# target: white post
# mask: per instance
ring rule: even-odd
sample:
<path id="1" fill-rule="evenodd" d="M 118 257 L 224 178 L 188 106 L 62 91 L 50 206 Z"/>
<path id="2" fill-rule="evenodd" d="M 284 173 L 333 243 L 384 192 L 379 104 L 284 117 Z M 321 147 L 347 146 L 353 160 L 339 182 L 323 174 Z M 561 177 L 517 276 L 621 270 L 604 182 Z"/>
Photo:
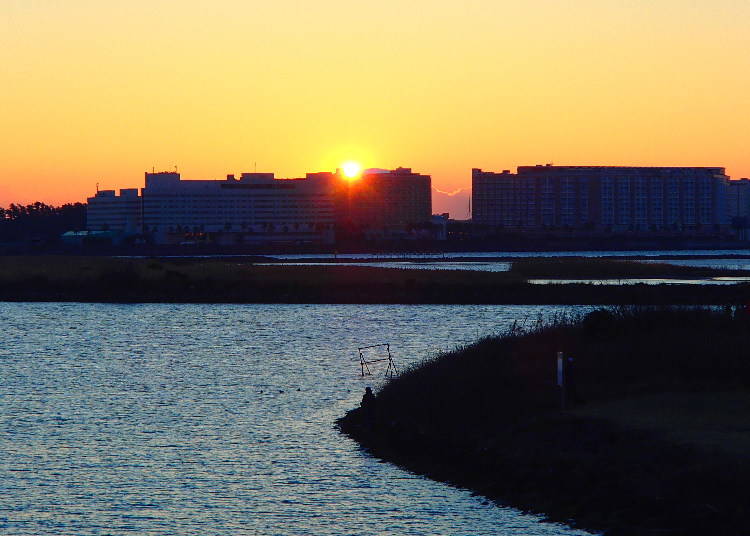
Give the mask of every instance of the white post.
<path id="1" fill-rule="evenodd" d="M 566 404 L 565 373 L 564 367 L 565 367 L 563 352 L 557 352 L 557 385 L 560 390 L 560 403 L 561 409 L 565 409 Z"/>

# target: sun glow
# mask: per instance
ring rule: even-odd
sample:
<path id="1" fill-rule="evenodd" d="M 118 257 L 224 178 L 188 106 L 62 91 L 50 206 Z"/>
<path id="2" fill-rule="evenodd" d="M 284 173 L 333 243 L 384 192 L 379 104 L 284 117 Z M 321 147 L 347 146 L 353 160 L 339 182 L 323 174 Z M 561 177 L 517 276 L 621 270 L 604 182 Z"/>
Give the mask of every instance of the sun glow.
<path id="1" fill-rule="evenodd" d="M 360 175 L 362 168 L 360 164 L 352 161 L 349 161 L 342 164 L 341 168 L 344 176 L 348 179 L 352 179 L 356 178 Z"/>

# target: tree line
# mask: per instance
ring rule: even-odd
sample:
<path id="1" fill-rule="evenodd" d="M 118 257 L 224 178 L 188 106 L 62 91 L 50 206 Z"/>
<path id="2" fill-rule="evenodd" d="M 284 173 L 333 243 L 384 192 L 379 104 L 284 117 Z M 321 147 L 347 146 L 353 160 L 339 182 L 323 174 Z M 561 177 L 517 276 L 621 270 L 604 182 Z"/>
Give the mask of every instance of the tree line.
<path id="1" fill-rule="evenodd" d="M 39 201 L 25 205 L 12 203 L 6 208 L 0 207 L 0 241 L 21 241 L 36 240 L 48 242 L 57 239 L 62 233 L 72 230 L 85 230 L 86 214 L 86 203 L 69 203 L 58 206 L 48 205 Z"/>

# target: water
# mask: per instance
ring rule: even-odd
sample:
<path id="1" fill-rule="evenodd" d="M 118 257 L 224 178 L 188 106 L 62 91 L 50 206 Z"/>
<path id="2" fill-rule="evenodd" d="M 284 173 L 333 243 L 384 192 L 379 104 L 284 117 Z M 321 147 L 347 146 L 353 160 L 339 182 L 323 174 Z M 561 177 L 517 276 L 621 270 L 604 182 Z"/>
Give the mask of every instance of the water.
<path id="1" fill-rule="evenodd" d="M 637 257 L 640 262 L 670 264 L 674 265 L 737 270 L 750 270 L 750 250 L 639 250 L 637 251 L 569 251 L 547 252 L 482 252 L 403 254 L 404 260 L 394 260 L 399 254 L 340 254 L 335 261 L 330 254 L 274 255 L 280 262 L 257 263 L 261 265 L 346 266 L 364 266 L 385 268 L 440 270 L 457 270 L 502 272 L 509 271 L 512 263 L 510 259 L 569 257 L 608 258 Z M 632 280 L 622 279 L 617 281 L 627 283 L 659 284 L 658 280 Z M 717 283 L 709 279 L 695 278 L 686 282 L 690 284 Z M 592 282 L 602 284 L 619 284 L 604 280 L 592 280 Z M 709 256 L 714 258 L 679 258 L 684 256 L 701 257 Z M 545 284 L 546 280 L 538 279 L 535 284 Z M 666 284 L 672 281 L 663 280 Z"/>
<path id="2" fill-rule="evenodd" d="M 283 263 L 256 263 L 262 266 L 291 265 L 300 266 L 359 266 L 398 269 L 447 270 L 505 272 L 510 271 L 511 263 L 505 262 L 426 262 L 392 261 L 390 262 L 345 262 L 333 263 L 313 262 L 297 263 L 293 262 Z M 750 277 L 738 276 L 717 276 L 719 277 L 687 278 L 619 278 L 579 279 L 535 278 L 527 280 L 531 284 L 543 285 L 552 284 L 575 284 L 620 285 L 638 284 L 655 285 L 665 284 L 716 285 L 748 284 Z M 712 262 L 704 259 L 693 260 L 661 260 L 657 262 L 686 266 L 710 267 L 724 269 L 750 270 L 750 261 L 745 265 L 725 259 L 717 259 Z M 655 262 L 657 261 L 641 261 L 645 262 Z"/>
<path id="3" fill-rule="evenodd" d="M 374 380 L 358 377 L 357 345 L 390 341 L 400 367 L 437 352 L 507 328 L 513 320 L 532 322 L 540 315 L 572 308 L 524 306 L 214 305 L 12 304 L 0 303 L 0 375 L 0 533 L 11 535 L 72 534 L 204 535 L 399 534 L 566 535 L 583 533 L 562 526 L 540 523 L 536 517 L 486 503 L 482 498 L 378 462 L 333 429 L 332 422 L 358 403 L 365 386 Z"/>
<path id="4" fill-rule="evenodd" d="M 348 262 L 297 262 L 293 261 L 269 263 L 255 263 L 262 266 L 290 265 L 301 266 L 356 266 L 398 269 L 478 271 L 489 272 L 506 272 L 510 270 L 512 263 L 503 261 L 484 261 L 474 260 L 468 261 L 430 260 L 418 261 L 412 260 L 392 261 Z M 655 285 L 663 284 L 724 285 L 750 282 L 748 277 L 739 276 L 735 277 L 669 278 L 621 278 L 577 279 L 539 278 L 530 279 L 529 284 L 567 284 L 572 283 L 610 285 L 640 284 Z M 637 262 L 652 263 L 662 263 L 683 266 L 736 270 L 750 270 L 750 259 L 740 259 L 729 257 L 713 259 L 681 259 L 661 258 L 657 260 L 642 259 Z"/>
<path id="5" fill-rule="evenodd" d="M 577 251 L 506 251 L 484 252 L 456 252 L 422 253 L 411 252 L 397 253 L 352 253 L 336 254 L 337 259 L 354 259 L 413 258 L 438 260 L 443 259 L 469 258 L 479 260 L 489 258 L 524 258 L 547 257 L 589 257 L 593 258 L 606 257 L 671 257 L 694 256 L 730 257 L 737 256 L 750 257 L 750 249 L 725 249 L 721 250 L 619 250 L 605 251 L 599 250 Z M 327 253 L 319 254 L 275 254 L 269 255 L 280 260 L 333 259 L 334 255 Z"/>
<path id="6" fill-rule="evenodd" d="M 511 267 L 511 263 L 507 262 L 483 262 L 471 261 L 467 262 L 451 261 L 422 261 L 418 262 L 412 261 L 393 261 L 371 262 L 292 262 L 262 263 L 254 263 L 255 265 L 266 266 L 294 265 L 297 266 L 359 266 L 375 268 L 413 269 L 426 270 L 460 270 L 477 271 L 504 272 L 509 271 Z"/>
<path id="7" fill-rule="evenodd" d="M 655 263 L 665 263 L 680 266 L 689 266 L 719 269 L 738 270 L 750 270 L 750 259 L 746 258 L 728 257 L 726 258 L 698 259 L 671 259 L 649 260 L 643 260 L 640 262 Z"/>
<path id="8" fill-rule="evenodd" d="M 631 278 L 589 279 L 553 279 L 545 278 L 529 279 L 528 284 L 547 285 L 572 284 L 611 285 L 634 285 L 638 284 L 647 285 L 727 285 L 748 284 L 750 281 L 750 277 L 716 277 L 714 278 L 680 279 L 672 278 Z"/>
<path id="9" fill-rule="evenodd" d="M 333 255 L 329 254 L 275 254 L 271 256 L 279 262 L 253 263 L 264 266 L 285 265 L 310 266 L 361 266 L 383 268 L 434 270 L 455 270 L 501 272 L 510 271 L 512 259 L 566 257 L 615 258 L 623 257 L 638 258 L 639 262 L 673 264 L 671 265 L 738 270 L 750 270 L 750 250 L 744 249 L 728 250 L 666 250 L 578 251 L 528 252 L 456 252 L 434 253 L 353 253 Z M 603 284 L 726 284 L 744 282 L 742 278 L 732 282 L 706 278 L 680 279 L 623 279 L 572 280 L 568 282 Z M 547 284 L 548 279 L 536 279 L 533 284 Z M 248 255 L 228 255 L 221 258 L 242 258 Z M 214 258 L 214 255 L 198 255 L 193 258 Z M 679 258 L 686 257 L 713 257 L 709 258 Z"/>
<path id="10" fill-rule="evenodd" d="M 391 262 L 349 262 L 329 263 L 315 262 L 297 263 L 293 262 L 285 263 L 257 263 L 263 266 L 288 265 L 303 266 L 360 266 L 397 269 L 448 270 L 495 272 L 508 272 L 512 264 L 508 262 L 423 262 L 393 261 Z M 535 278 L 527 280 L 531 284 L 588 284 L 611 285 L 644 284 L 650 285 L 671 284 L 712 285 L 730 285 L 750 282 L 750 277 L 742 276 L 718 276 L 716 277 L 686 278 L 591 278 L 583 279 Z M 657 262 L 677 265 L 737 270 L 750 270 L 750 260 L 744 263 L 728 259 L 695 259 L 687 260 L 665 259 L 657 261 L 649 261 L 645 260 L 639 262 Z"/>

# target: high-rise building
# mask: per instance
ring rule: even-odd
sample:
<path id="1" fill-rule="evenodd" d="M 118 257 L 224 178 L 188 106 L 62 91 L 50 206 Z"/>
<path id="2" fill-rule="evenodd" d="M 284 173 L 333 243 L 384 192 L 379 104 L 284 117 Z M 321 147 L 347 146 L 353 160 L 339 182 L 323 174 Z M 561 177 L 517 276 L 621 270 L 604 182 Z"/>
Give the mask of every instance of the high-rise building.
<path id="1" fill-rule="evenodd" d="M 516 175 L 507 170 L 500 173 L 486 172 L 479 169 L 472 170 L 472 194 L 473 222 L 478 225 L 519 230 L 572 229 L 605 232 L 687 232 L 703 234 L 725 231 L 729 223 L 727 208 L 728 182 L 724 167 L 630 167 L 608 166 L 545 166 L 519 166 Z"/>

